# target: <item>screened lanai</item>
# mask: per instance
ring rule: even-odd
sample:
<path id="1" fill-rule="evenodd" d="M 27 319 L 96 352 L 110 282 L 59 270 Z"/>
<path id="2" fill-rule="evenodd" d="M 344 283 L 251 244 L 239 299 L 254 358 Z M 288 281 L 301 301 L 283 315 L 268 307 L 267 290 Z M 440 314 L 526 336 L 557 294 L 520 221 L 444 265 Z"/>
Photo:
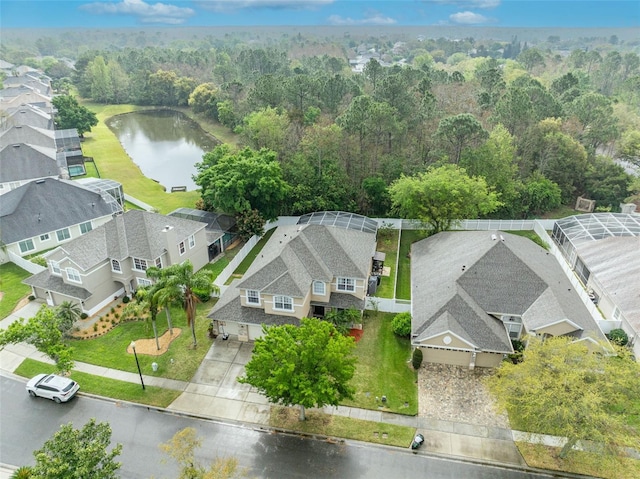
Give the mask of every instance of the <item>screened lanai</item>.
<path id="1" fill-rule="evenodd" d="M 377 233 L 378 222 L 365 216 L 353 213 L 338 211 L 321 211 L 307 214 L 301 216 L 297 223 L 301 225 L 308 224 L 316 224 L 328 226 L 332 226 L 372 233 Z"/>

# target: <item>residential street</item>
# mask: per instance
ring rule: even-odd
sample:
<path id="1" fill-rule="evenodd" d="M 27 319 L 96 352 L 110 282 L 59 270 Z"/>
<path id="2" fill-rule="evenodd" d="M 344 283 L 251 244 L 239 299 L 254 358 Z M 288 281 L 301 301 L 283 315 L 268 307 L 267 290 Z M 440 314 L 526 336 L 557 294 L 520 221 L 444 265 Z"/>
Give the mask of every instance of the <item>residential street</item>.
<path id="1" fill-rule="evenodd" d="M 112 440 L 123 444 L 121 476 L 132 479 L 156 477 L 156 479 L 176 477 L 177 468 L 171 463 L 162 464 L 163 455 L 158 448 L 159 444 L 168 440 L 179 430 L 189 426 L 197 429 L 204 443 L 197 458 L 205 463 L 217 456 L 235 456 L 242 466 L 250 469 L 250 477 L 269 478 L 356 478 L 423 477 L 427 470 L 429 479 L 470 478 L 515 479 L 553 477 L 549 475 L 450 460 L 402 450 L 349 441 L 337 444 L 293 435 L 278 434 L 215 421 L 206 421 L 160 412 L 143 407 L 79 396 L 67 404 L 58 405 L 51 401 L 29 398 L 24 389 L 24 383 L 2 376 L 0 383 L 1 396 L 0 421 L 0 463 L 15 464 L 33 464 L 32 450 L 39 448 L 63 423 L 72 422 L 78 428 L 91 418 L 109 422 L 113 431 Z"/>

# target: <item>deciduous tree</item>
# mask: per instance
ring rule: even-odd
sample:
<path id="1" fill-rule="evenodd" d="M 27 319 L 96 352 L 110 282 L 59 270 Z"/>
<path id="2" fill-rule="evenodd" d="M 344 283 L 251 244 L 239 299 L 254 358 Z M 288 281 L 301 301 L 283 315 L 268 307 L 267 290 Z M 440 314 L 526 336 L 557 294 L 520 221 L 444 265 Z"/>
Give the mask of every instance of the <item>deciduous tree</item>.
<path id="1" fill-rule="evenodd" d="M 46 355 L 54 361 L 58 370 L 64 372 L 71 370 L 74 364 L 72 357 L 72 349 L 67 343 L 63 333 L 66 320 L 57 314 L 56 310 L 43 305 L 34 316 L 28 319 L 21 318 L 11 324 L 4 330 L 0 331 L 0 346 L 25 342 L 34 346 L 37 350 Z"/>
<path id="2" fill-rule="evenodd" d="M 75 128 L 80 136 L 87 132 L 90 132 L 92 127 L 98 124 L 97 116 L 87 108 L 79 104 L 73 96 L 67 95 L 60 95 L 52 98 L 52 103 L 55 107 L 57 111 L 54 120 L 57 129 L 71 129 Z"/>
<path id="3" fill-rule="evenodd" d="M 111 444 L 111 429 L 108 423 L 97 423 L 95 419 L 91 419 L 80 429 L 74 429 L 72 423 L 65 424 L 46 442 L 42 448 L 34 452 L 36 463 L 31 470 L 30 478 L 39 479 L 115 479 L 119 477 L 116 472 L 122 465 L 114 459 L 121 453 L 122 445 L 117 443 L 110 451 L 106 450 Z"/>
<path id="4" fill-rule="evenodd" d="M 574 338 L 562 336 L 544 339 L 531 338 L 523 354 L 523 361 L 517 365 L 506 361 L 502 363 L 496 374 L 488 378 L 488 384 L 495 398 L 526 431 L 566 437 L 567 441 L 559 454 L 562 459 L 573 451 L 573 446 L 579 441 L 589 441 L 590 452 L 604 454 L 613 453 L 615 457 L 620 446 L 640 447 L 640 437 L 636 429 L 627 425 L 625 416 L 629 407 L 640 400 L 640 367 L 621 349 L 617 358 L 605 353 L 605 349 L 593 352 L 585 341 L 575 341 Z"/>
<path id="5" fill-rule="evenodd" d="M 496 193 L 488 188 L 485 180 L 480 177 L 469 177 L 464 169 L 453 165 L 449 164 L 438 168 L 434 168 L 414 176 L 403 176 L 394 182 L 390 187 L 390 191 L 393 207 L 403 218 L 418 219 L 433 233 L 444 231 L 450 228 L 455 221 L 463 219 L 473 219 L 491 212 L 500 206 Z"/>
<path id="6" fill-rule="evenodd" d="M 245 367 L 246 375 L 238 380 L 256 388 L 268 398 L 270 402 L 289 406 L 296 405 L 300 406 L 300 419 L 305 420 L 305 408 L 329 405 L 337 406 L 342 400 L 353 397 L 354 390 L 348 383 L 354 375 L 356 358 L 352 354 L 355 344 L 353 337 L 340 335 L 333 325 L 329 322 L 313 318 L 303 318 L 299 327 L 291 324 L 267 327 L 263 327 L 264 336 L 256 340 L 252 357 Z"/>

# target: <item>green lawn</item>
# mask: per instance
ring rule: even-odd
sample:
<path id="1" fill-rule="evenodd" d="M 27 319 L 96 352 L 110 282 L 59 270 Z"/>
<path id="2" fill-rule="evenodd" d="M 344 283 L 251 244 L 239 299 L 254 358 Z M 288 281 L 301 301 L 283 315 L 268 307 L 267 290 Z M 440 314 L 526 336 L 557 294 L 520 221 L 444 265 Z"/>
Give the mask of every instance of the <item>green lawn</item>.
<path id="1" fill-rule="evenodd" d="M 415 434 L 415 428 L 363 420 L 327 414 L 317 411 L 306 411 L 306 421 L 298 421 L 299 409 L 279 406 L 271 406 L 269 426 L 312 434 L 351 439 L 399 447 L 408 447 Z"/>
<path id="2" fill-rule="evenodd" d="M 22 284 L 22 281 L 32 275 L 13 263 L 7 262 L 0 265 L 0 291 L 4 292 L 0 303 L 0 319 L 6 318 L 15 308 L 20 300 L 31 293 L 31 289 L 29 286 Z"/>
<path id="3" fill-rule="evenodd" d="M 402 230 L 401 234 L 398 264 L 398 275 L 396 291 L 396 298 L 398 299 L 411 300 L 411 263 L 409 255 L 411 248 L 411 244 L 424 238 L 427 236 L 425 232 L 420 230 Z"/>
<path id="4" fill-rule="evenodd" d="M 171 344 L 168 351 L 158 356 L 145 355 L 138 353 L 138 357 L 143 374 L 180 380 L 188 381 L 192 378 L 208 350 L 211 343 L 207 332 L 209 321 L 206 316 L 214 305 L 213 301 L 197 305 L 196 334 L 199 346 L 194 350 L 192 346 L 192 338 L 190 329 L 186 326 L 186 317 L 181 309 L 172 308 L 171 311 L 174 328 L 181 328 L 182 332 Z M 150 321 L 133 321 L 120 324 L 103 336 L 93 339 L 80 339 L 72 340 L 71 345 L 74 349 L 73 360 L 130 372 L 137 372 L 136 364 L 133 356 L 126 351 L 132 340 L 136 341 L 140 339 L 153 338 L 153 332 Z M 157 320 L 158 334 L 162 335 L 167 329 L 166 315 L 162 311 Z M 151 365 L 154 361 L 159 365 L 158 370 L 153 372 Z"/>
<path id="5" fill-rule="evenodd" d="M 544 242 L 537 234 L 534 230 L 519 230 L 517 231 L 505 231 L 508 233 L 528 238 L 546 250 L 549 250 L 549 245 Z"/>
<path id="6" fill-rule="evenodd" d="M 81 392 L 122 400 L 144 404 L 157 407 L 167 407 L 180 395 L 181 391 L 165 389 L 146 385 L 144 391 L 139 383 L 132 383 L 79 372 L 71 372 L 71 378 L 80 384 Z M 55 373 L 55 366 L 50 364 L 29 359 L 25 359 L 15 371 L 15 374 L 29 378 L 41 373 Z"/>
<path id="7" fill-rule="evenodd" d="M 390 268 L 390 276 L 381 276 L 381 282 L 376 292 L 376 297 L 387 298 L 393 298 L 395 289 L 395 274 L 397 266 L 398 245 L 400 230 L 392 229 L 380 229 L 378 232 L 377 250 L 386 254 L 384 265 Z"/>
<path id="8" fill-rule="evenodd" d="M 252 249 L 249 254 L 245 257 L 232 274 L 228 280 L 226 284 L 230 284 L 232 280 L 241 277 L 247 271 L 249 267 L 260 252 L 263 248 L 266 243 L 272 235 L 276 228 L 272 228 L 264 234 L 262 238 L 258 242 Z"/>
<path id="9" fill-rule="evenodd" d="M 105 121 L 113 116 L 143 109 L 132 105 L 109 105 L 87 104 L 85 105 L 97 114 L 99 122 L 90 133 L 85 134 L 85 140 L 82 145 L 84 154 L 89 157 L 93 157 L 102 178 L 108 178 L 122 183 L 125 191 L 129 194 L 157 208 L 160 213 L 166 214 L 180 207 L 194 207 L 201 194 L 197 191 L 167 193 L 161 185 L 143 175 L 140 169 L 131 159 L 122 147 L 114 133 L 106 126 Z"/>
<path id="10" fill-rule="evenodd" d="M 391 321 L 395 315 L 391 313 L 374 313 L 370 311 L 364 321 L 364 333 L 357 345 L 355 352 L 358 359 L 356 370 L 352 383 L 357 390 L 354 400 L 344 401 L 343 405 L 375 410 L 382 406 L 381 398 L 384 394 L 387 399 L 384 410 L 409 415 L 416 415 L 418 410 L 417 385 L 417 374 L 408 362 L 411 356 L 411 348 L 409 338 L 398 338 L 391 330 Z"/>

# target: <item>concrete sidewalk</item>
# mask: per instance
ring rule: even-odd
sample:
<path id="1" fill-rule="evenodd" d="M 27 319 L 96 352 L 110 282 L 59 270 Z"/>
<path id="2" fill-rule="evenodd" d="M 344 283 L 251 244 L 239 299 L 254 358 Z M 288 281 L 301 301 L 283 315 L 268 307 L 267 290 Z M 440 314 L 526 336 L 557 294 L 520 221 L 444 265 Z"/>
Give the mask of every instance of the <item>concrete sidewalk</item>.
<path id="1" fill-rule="evenodd" d="M 270 404 L 266 398 L 249 385 L 239 383 L 236 379 L 244 374 L 244 366 L 251 358 L 252 344 L 233 340 L 223 340 L 219 338 L 214 341 L 190 383 L 143 374 L 144 384 L 181 391 L 180 396 L 166 409 L 177 413 L 212 419 L 220 419 L 252 424 L 258 427 L 269 427 Z M 324 413 L 365 420 L 412 427 L 425 436 L 425 443 L 419 451 L 423 453 L 433 453 L 465 459 L 514 467 L 527 467 L 515 445 L 512 430 L 402 415 L 377 410 L 368 410 L 341 406 L 322 408 Z M 5 347 L 0 353 L 0 370 L 12 374 L 25 358 L 51 363 L 49 359 L 29 345 L 19 344 Z M 76 362 L 75 370 L 99 376 L 135 383 L 141 382 L 138 374 Z M 32 302 L 0 323 L 0 328 L 4 328 L 18 317 L 28 317 L 35 314 L 41 305 Z"/>

